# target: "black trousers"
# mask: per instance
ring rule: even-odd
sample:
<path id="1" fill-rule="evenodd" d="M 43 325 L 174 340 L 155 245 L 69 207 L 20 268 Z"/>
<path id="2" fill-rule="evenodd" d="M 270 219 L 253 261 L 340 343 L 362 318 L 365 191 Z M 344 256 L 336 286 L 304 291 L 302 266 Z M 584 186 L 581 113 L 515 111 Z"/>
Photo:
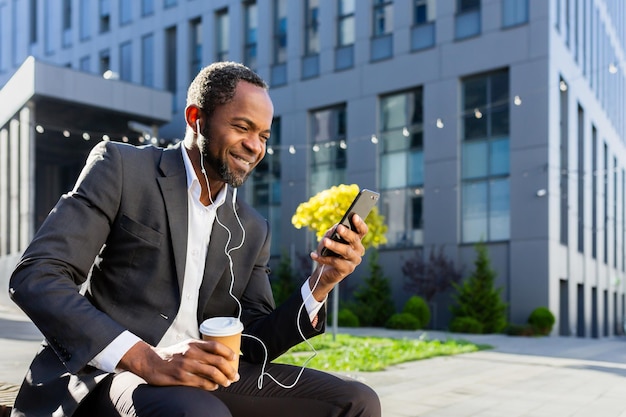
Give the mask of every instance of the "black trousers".
<path id="1" fill-rule="evenodd" d="M 227 388 L 220 388 L 213 392 L 195 388 L 175 386 L 162 387 L 149 385 L 142 379 L 133 374 L 126 372 L 109 376 L 81 405 L 74 416 L 79 417 L 170 417 L 174 416 L 199 417 L 240 417 L 287 416 L 310 417 L 381 417 L 381 407 L 377 394 L 370 388 L 357 381 L 306 368 L 294 388 L 283 388 L 265 375 L 262 386 L 259 390 L 258 379 L 261 373 L 261 366 L 241 362 L 239 369 L 241 380 Z M 269 364 L 266 371 L 282 384 L 289 386 L 294 382 L 301 368 L 283 364 Z"/>

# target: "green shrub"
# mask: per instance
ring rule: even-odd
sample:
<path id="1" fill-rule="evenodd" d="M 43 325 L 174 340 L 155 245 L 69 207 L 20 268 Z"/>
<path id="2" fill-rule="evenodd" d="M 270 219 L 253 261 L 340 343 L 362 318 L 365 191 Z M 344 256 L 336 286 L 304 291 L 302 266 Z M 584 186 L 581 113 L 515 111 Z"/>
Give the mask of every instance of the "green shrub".
<path id="1" fill-rule="evenodd" d="M 430 321 L 431 315 L 430 309 L 427 303 L 422 297 L 418 296 L 413 296 L 408 299 L 403 308 L 402 312 L 410 314 L 417 318 L 419 324 L 419 328 L 423 328 L 427 326 Z"/>
<path id="2" fill-rule="evenodd" d="M 555 317 L 548 308 L 544 307 L 538 307 L 532 311 L 528 319 L 528 323 L 536 329 L 538 334 L 547 335 L 550 333 L 555 322 Z"/>
<path id="3" fill-rule="evenodd" d="M 524 325 L 509 323 L 503 332 L 506 334 L 512 336 L 535 336 L 535 330 L 533 326 L 529 325 Z"/>
<path id="4" fill-rule="evenodd" d="M 384 327 L 391 329 L 410 330 L 416 330 L 422 327 L 419 319 L 412 314 L 404 312 L 402 313 L 397 313 L 391 316 Z"/>
<path id="5" fill-rule="evenodd" d="M 357 315 L 362 326 L 382 327 L 395 311 L 389 279 L 385 276 L 381 265 L 378 260 L 379 258 L 378 251 L 374 250 L 370 252 L 369 261 L 369 275 L 364 279 L 363 284 L 353 293 L 354 302 L 348 304 L 351 310 Z"/>
<path id="6" fill-rule="evenodd" d="M 450 332 L 461 333 L 482 334 L 484 329 L 483 328 L 483 324 L 474 318 L 465 316 L 466 317 L 457 317 L 452 320 L 450 324 Z"/>
<path id="7" fill-rule="evenodd" d="M 339 326 L 344 327 L 359 327 L 360 325 L 359 319 L 349 308 L 343 308 L 338 311 L 337 321 Z"/>

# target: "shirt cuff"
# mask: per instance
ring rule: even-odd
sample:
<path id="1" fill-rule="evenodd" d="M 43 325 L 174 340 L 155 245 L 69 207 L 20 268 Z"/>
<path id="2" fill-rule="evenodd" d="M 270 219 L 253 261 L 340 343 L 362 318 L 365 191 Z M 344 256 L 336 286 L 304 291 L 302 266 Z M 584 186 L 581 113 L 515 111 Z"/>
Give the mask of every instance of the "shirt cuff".
<path id="1" fill-rule="evenodd" d="M 322 302 L 318 302 L 313 296 L 310 287 L 308 278 L 304 283 L 301 288 L 301 294 L 304 301 L 307 312 L 311 321 L 316 317 L 319 311 L 326 301 L 327 297 Z"/>
<path id="2" fill-rule="evenodd" d="M 125 331 L 118 336 L 96 356 L 88 364 L 101 370 L 112 373 L 116 372 L 116 368 L 121 359 L 128 350 L 138 342 L 142 340 L 141 339 L 129 331 Z"/>

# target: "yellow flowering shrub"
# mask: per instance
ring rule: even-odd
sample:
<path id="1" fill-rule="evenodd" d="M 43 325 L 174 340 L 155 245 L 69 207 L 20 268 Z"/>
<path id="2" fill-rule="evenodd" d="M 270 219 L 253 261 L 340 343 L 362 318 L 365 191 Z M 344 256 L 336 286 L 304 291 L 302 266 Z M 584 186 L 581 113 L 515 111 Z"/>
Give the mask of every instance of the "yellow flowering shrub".
<path id="1" fill-rule="evenodd" d="M 359 186 L 355 184 L 347 185 L 343 184 L 338 186 L 334 186 L 318 193 L 307 201 L 302 203 L 297 207 L 296 211 L 291 220 L 293 225 L 298 229 L 305 227 L 315 232 L 318 242 L 329 229 L 340 221 L 343 215 L 350 205 L 360 190 Z M 372 247 L 376 247 L 387 242 L 385 235 L 387 227 L 384 221 L 384 216 L 380 214 L 376 205 L 365 220 L 368 226 L 369 230 L 367 234 L 362 241 L 365 248 Z"/>

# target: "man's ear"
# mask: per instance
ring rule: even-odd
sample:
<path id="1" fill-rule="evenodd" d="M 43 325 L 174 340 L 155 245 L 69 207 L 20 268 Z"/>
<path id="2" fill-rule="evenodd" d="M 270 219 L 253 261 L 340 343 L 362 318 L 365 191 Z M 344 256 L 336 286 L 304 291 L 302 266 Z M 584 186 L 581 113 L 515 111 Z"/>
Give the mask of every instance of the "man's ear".
<path id="1" fill-rule="evenodd" d="M 197 121 L 199 117 L 199 108 L 195 105 L 190 105 L 185 108 L 185 118 L 187 126 L 189 126 L 197 135 Z"/>

